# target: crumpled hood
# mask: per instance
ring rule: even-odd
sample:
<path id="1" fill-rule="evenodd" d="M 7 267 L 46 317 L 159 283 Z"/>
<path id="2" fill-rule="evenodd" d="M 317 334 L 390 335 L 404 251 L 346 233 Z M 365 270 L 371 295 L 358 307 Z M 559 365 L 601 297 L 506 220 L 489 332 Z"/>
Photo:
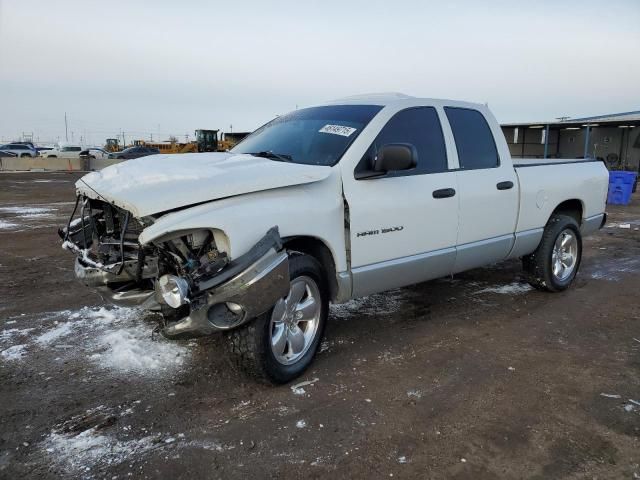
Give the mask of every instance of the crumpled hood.
<path id="1" fill-rule="evenodd" d="M 101 198 L 129 211 L 136 217 L 142 217 L 195 204 L 257 191 L 315 182 L 328 177 L 332 167 L 294 164 L 242 154 L 216 152 L 208 153 L 174 154 L 154 155 L 123 162 L 86 175 L 76 182 L 77 191 L 92 198 Z"/>

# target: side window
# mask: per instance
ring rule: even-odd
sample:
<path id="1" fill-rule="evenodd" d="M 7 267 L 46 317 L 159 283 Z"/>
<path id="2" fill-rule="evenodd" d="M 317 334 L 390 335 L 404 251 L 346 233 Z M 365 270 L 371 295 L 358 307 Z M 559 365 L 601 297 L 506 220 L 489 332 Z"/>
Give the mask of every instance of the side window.
<path id="1" fill-rule="evenodd" d="M 444 137 L 436 110 L 432 107 L 416 107 L 397 112 L 385 125 L 361 160 L 356 168 L 356 172 L 369 170 L 377 151 L 386 144 L 393 143 L 407 143 L 413 145 L 417 152 L 417 164 L 415 169 L 390 173 L 387 176 L 401 176 L 434 173 L 447 171 L 448 167 Z"/>
<path id="2" fill-rule="evenodd" d="M 493 168 L 499 166 L 499 158 L 493 135 L 483 115 L 478 110 L 463 108 L 445 107 L 445 111 L 453 133 L 459 160 L 460 168 L 467 170 Z"/>

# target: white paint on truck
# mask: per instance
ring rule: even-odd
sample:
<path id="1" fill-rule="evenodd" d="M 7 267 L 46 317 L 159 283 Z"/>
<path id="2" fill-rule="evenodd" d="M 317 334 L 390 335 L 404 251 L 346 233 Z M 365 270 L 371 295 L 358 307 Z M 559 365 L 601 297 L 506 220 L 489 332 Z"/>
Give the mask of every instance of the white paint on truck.
<path id="1" fill-rule="evenodd" d="M 379 105 L 381 109 L 356 137 L 335 166 L 295 164 L 231 152 L 178 155 L 159 155 L 134 160 L 87 175 L 77 183 L 78 192 L 91 198 L 105 199 L 132 212 L 134 216 L 154 216 L 156 222 L 144 229 L 139 242 L 148 245 L 172 232 L 205 229 L 216 230 L 232 260 L 249 251 L 271 226 L 278 226 L 281 237 L 311 236 L 323 242 L 330 250 L 341 285 L 349 285 L 338 297 L 339 301 L 379 291 L 423 281 L 516 256 L 528 255 L 536 248 L 553 210 L 564 201 L 573 200 L 581 204 L 583 234 L 598 228 L 604 216 L 608 173 L 602 162 L 529 159 L 519 160 L 515 167 L 498 123 L 485 105 L 457 101 L 415 98 L 397 95 L 376 95 L 337 100 L 326 105 Z M 374 140 L 397 113 L 417 108 L 433 108 L 445 142 L 446 170 L 434 173 L 393 175 L 358 180 L 354 172 Z M 498 156 L 496 165 L 491 168 L 466 169 L 460 160 L 460 142 L 456 142 L 447 109 L 469 110 L 481 114 L 491 132 Z M 335 137 L 347 135 L 344 126 L 330 124 Z M 434 199 L 434 192 L 451 188 L 455 195 Z"/>

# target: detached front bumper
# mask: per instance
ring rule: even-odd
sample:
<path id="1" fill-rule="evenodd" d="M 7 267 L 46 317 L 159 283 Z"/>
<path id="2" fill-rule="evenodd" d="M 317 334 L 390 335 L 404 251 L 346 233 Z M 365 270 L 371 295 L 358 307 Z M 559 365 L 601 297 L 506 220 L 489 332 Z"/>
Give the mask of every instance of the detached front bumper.
<path id="1" fill-rule="evenodd" d="M 197 335 L 205 335 L 234 328 L 268 311 L 277 301 L 289 292 L 289 269 L 287 253 L 272 248 L 225 283 L 209 289 L 190 301 L 190 314 L 180 321 L 165 326 L 162 332 L 165 336 L 173 338 Z"/>
<path id="2" fill-rule="evenodd" d="M 231 263 L 216 275 L 205 279 L 180 278 L 190 286 L 185 301 L 189 313 L 177 322 L 167 323 L 161 331 L 165 336 L 175 338 L 205 335 L 234 328 L 268 311 L 277 301 L 289 292 L 289 268 L 288 255 L 283 249 L 278 230 L 274 227 L 247 253 Z M 95 288 L 110 302 L 117 305 L 157 311 L 166 303 L 158 291 L 158 264 L 154 261 L 145 263 L 143 270 L 145 278 L 155 277 L 156 290 L 131 288 L 138 267 L 135 261 L 125 261 L 121 270 L 117 273 L 107 270 L 104 266 L 90 263 L 81 256 L 75 260 L 75 274 L 80 281 L 87 286 Z M 187 310 L 183 305 L 175 312 Z M 78 255 L 83 251 L 78 249 Z"/>

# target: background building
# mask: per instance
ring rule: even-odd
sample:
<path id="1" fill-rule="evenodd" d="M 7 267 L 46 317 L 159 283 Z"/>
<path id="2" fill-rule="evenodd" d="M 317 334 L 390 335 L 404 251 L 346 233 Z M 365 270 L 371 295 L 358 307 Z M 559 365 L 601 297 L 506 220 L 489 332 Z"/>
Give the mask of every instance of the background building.
<path id="1" fill-rule="evenodd" d="M 574 158 L 591 157 L 604 159 L 610 168 L 638 171 L 640 162 L 640 111 L 629 112 L 571 119 L 564 119 L 554 122 L 524 123 L 514 123 L 501 125 L 512 157 L 545 158 Z"/>

